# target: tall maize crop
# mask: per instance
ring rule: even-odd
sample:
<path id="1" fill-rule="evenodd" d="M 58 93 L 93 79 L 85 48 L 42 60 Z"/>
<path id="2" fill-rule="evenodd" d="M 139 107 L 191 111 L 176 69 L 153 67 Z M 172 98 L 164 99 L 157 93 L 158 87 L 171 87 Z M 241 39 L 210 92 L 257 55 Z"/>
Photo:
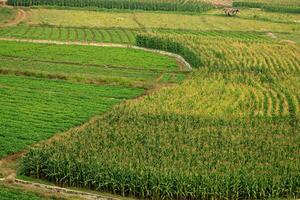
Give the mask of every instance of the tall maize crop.
<path id="1" fill-rule="evenodd" d="M 8 0 L 8 5 L 21 6 L 41 6 L 39 5 L 45 6 L 80 7 L 89 7 L 111 9 L 128 9 L 132 10 L 136 9 L 143 10 L 150 10 L 157 11 L 155 10 L 168 11 L 178 11 L 199 12 L 203 12 L 209 10 L 213 8 L 213 6 L 205 2 L 201 2 L 193 1 L 189 2 L 181 1 L 157 0 L 149 0 L 151 1 L 145 0 L 32 0 Z"/>
<path id="2" fill-rule="evenodd" d="M 299 80 L 300 55 L 299 45 L 294 44 L 290 45 L 273 43 L 266 41 L 251 42 L 229 39 L 209 40 L 205 37 L 190 35 L 169 35 L 159 34 L 155 36 L 151 35 L 150 42 L 157 37 L 160 42 L 166 37 L 169 45 L 172 39 L 202 58 L 202 63 L 183 84 L 169 88 L 164 88 L 151 95 L 122 104 L 100 117 L 88 123 L 84 128 L 71 130 L 63 136 L 31 150 L 23 160 L 23 174 L 45 179 L 61 184 L 84 187 L 129 196 L 152 199 L 259 199 L 283 197 L 300 197 L 300 179 L 300 137 L 299 118 L 300 105 Z"/>

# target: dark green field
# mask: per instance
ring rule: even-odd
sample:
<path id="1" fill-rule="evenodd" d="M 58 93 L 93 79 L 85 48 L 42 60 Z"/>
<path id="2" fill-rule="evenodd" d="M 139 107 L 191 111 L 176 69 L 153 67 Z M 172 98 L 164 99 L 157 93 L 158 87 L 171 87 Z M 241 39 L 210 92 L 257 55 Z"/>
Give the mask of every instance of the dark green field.
<path id="1" fill-rule="evenodd" d="M 72 127 L 79 125 L 88 120 L 93 116 L 101 114 L 114 105 L 125 99 L 134 97 L 141 94 L 143 90 L 139 89 L 102 86 L 98 86 L 70 83 L 64 81 L 8 76 L 0 76 L 0 91 L 1 101 L 0 108 L 2 117 L 0 122 L 1 132 L 1 140 L 0 157 L 17 152 L 36 142 L 49 138 L 55 133 L 65 131 Z"/>

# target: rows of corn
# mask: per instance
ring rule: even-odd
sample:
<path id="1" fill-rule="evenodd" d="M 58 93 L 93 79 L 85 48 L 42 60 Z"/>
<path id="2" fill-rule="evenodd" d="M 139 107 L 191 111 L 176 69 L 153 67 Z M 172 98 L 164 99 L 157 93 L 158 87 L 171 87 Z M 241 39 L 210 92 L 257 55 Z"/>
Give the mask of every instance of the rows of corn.
<path id="1" fill-rule="evenodd" d="M 164 88 L 149 96 L 122 104 L 100 117 L 90 122 L 83 129 L 74 129 L 57 139 L 31 150 L 23 160 L 23 173 L 30 176 L 41 178 L 64 185 L 84 187 L 129 196 L 153 199 L 257 199 L 300 196 L 300 134 L 299 122 L 300 116 L 300 79 L 300 49 L 298 44 L 281 44 L 268 41 L 246 41 L 228 38 L 216 39 L 194 35 L 179 35 L 157 34 L 158 41 L 166 37 L 169 45 L 172 40 L 183 45 L 201 57 L 201 64 L 183 84 L 169 88 Z M 151 42 L 155 37 L 151 35 Z"/>
<path id="2" fill-rule="evenodd" d="M 150 10 L 157 11 L 155 10 L 168 11 L 182 11 L 197 12 L 201 12 L 209 10 L 214 7 L 208 3 L 204 1 L 187 1 L 179 0 L 181 1 L 165 0 L 152 0 L 148 1 L 144 0 L 62 0 L 8 0 L 8 5 L 19 6 L 52 6 L 75 7 L 90 7 L 110 9 L 129 9 Z"/>

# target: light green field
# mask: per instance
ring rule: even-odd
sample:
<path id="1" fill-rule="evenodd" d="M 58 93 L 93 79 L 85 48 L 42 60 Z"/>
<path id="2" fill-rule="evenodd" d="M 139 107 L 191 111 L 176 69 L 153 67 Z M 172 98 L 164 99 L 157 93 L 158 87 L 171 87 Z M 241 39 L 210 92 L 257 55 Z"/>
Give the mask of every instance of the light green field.
<path id="1" fill-rule="evenodd" d="M 260 9 L 250 8 L 242 8 L 241 10 L 240 8 L 240 12 L 236 17 L 238 18 L 255 20 L 271 22 L 288 23 L 296 23 L 300 24 L 300 18 L 299 14 L 286 13 L 282 13 L 266 12 Z M 206 12 L 209 14 L 219 15 L 223 14 L 222 15 L 224 14 L 219 11 L 221 10 L 213 10 Z"/>
<path id="2" fill-rule="evenodd" d="M 233 2 L 233 6 L 238 7 L 239 7 L 260 8 L 266 11 L 272 12 L 285 13 L 294 13 L 299 14 L 300 12 L 300 2 L 297 0 L 257 0 L 259 1 L 253 0 L 234 0 Z"/>
<path id="3" fill-rule="evenodd" d="M 138 32 L 138 30 L 132 29 L 128 29 L 118 28 L 120 29 L 112 28 L 94 28 L 68 27 L 38 26 L 28 26 L 23 24 L 18 26 L 12 26 L 0 29 L 0 37 L 6 37 L 34 39 L 68 41 L 92 42 L 109 43 L 114 43 L 135 44 L 135 36 Z"/>
<path id="4" fill-rule="evenodd" d="M 62 63 L 67 64 L 90 65 L 100 66 L 127 67 L 138 69 L 146 69 L 173 70 L 179 69 L 178 68 L 176 61 L 171 58 L 157 54 L 158 53 L 149 52 L 133 49 L 106 47 L 83 46 L 75 45 L 66 45 L 44 44 L 25 43 L 14 42 L 0 41 L 1 47 L 0 52 L 0 56 L 8 57 L 29 59 L 39 61 L 45 61 Z"/>
<path id="5" fill-rule="evenodd" d="M 261 3 L 273 5 L 288 6 L 300 6 L 300 2 L 297 0 L 235 0 L 233 1 L 244 2 L 257 3 Z"/>
<path id="6" fill-rule="evenodd" d="M 101 47 L 75 46 L 54 45 L 22 43 L 18 42 L 7 42 L 1 41 L 0 59 L 1 63 L 0 68 L 0 73 L 7 74 L 13 74 L 40 77 L 54 79 L 60 79 L 78 82 L 102 84 L 130 86 L 148 88 L 158 83 L 177 83 L 182 81 L 185 77 L 184 72 L 180 72 L 176 62 L 170 58 L 153 53 L 136 50 Z"/>
<path id="7" fill-rule="evenodd" d="M 129 13 L 121 13 L 88 11 L 68 10 L 40 9 L 33 9 L 27 20 L 28 24 L 46 24 L 58 26 L 71 26 L 108 27 L 139 28 L 146 28 L 150 29 L 155 28 L 182 29 L 196 30 L 200 31 L 209 30 L 252 31 L 257 31 L 292 32 L 299 32 L 299 24 L 286 24 L 260 20 L 258 21 L 236 17 L 232 18 L 229 18 L 223 15 L 218 16 L 214 15 L 188 15 L 180 14 L 158 13 L 141 12 Z M 298 20 L 300 16 L 294 16 L 294 20 Z M 223 14 L 223 11 L 219 10 L 219 14 Z"/>
<path id="8" fill-rule="evenodd" d="M 1 138 L 0 157 L 20 151 L 33 144 L 46 139 L 59 132 L 65 131 L 72 127 L 79 125 L 88 120 L 93 116 L 103 113 L 111 107 L 116 104 L 127 98 L 131 98 L 141 94 L 143 90 L 139 89 L 115 87 L 109 86 L 100 86 L 80 84 L 70 83 L 64 81 L 8 76 L 0 75 L 1 117 L 0 125 L 1 129 Z"/>
<path id="9" fill-rule="evenodd" d="M 23 42 L 14 42 L 0 41 L 0 58 L 1 62 L 0 73 L 36 77 L 32 78 L 9 76 L 4 75 L 0 76 L 1 116 L 0 125 L 2 132 L 2 139 L 0 150 L 0 157 L 17 152 L 32 144 L 48 138 L 54 134 L 63 131 L 87 121 L 93 116 L 100 114 L 126 98 L 132 98 L 143 93 L 143 89 L 131 88 L 127 86 L 148 88 L 158 83 L 177 83 L 182 81 L 186 75 L 180 73 L 176 62 L 168 57 L 157 54 L 139 50 L 102 47 L 38 44 Z M 73 82 L 94 83 L 98 85 L 79 84 Z M 120 85 L 114 87 L 109 85 Z M 69 80 L 74 83 L 64 81 Z"/>

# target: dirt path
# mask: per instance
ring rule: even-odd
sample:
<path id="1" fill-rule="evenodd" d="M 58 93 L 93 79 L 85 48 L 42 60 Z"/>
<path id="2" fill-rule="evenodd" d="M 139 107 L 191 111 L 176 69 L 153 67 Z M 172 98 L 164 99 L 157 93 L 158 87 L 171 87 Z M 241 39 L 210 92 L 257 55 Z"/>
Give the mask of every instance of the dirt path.
<path id="1" fill-rule="evenodd" d="M 8 41 L 27 42 L 35 43 L 48 44 L 68 45 L 93 46 L 104 47 L 126 48 L 129 48 L 141 50 L 145 51 L 150 52 L 158 53 L 162 55 L 168 56 L 175 59 L 179 65 L 179 69 L 184 70 L 191 71 L 192 69 L 191 65 L 181 56 L 180 55 L 164 51 L 152 49 L 145 48 L 132 45 L 121 44 L 109 43 L 105 43 L 85 42 L 68 42 L 62 41 L 46 40 L 42 40 L 24 39 L 10 38 L 0 37 L 0 41 Z"/>
<path id="2" fill-rule="evenodd" d="M 26 12 L 24 10 L 20 9 L 18 9 L 16 15 L 16 17 L 12 20 L 4 24 L 0 25 L 0 28 L 3 28 L 4 27 L 17 25 L 21 22 L 26 18 Z"/>

